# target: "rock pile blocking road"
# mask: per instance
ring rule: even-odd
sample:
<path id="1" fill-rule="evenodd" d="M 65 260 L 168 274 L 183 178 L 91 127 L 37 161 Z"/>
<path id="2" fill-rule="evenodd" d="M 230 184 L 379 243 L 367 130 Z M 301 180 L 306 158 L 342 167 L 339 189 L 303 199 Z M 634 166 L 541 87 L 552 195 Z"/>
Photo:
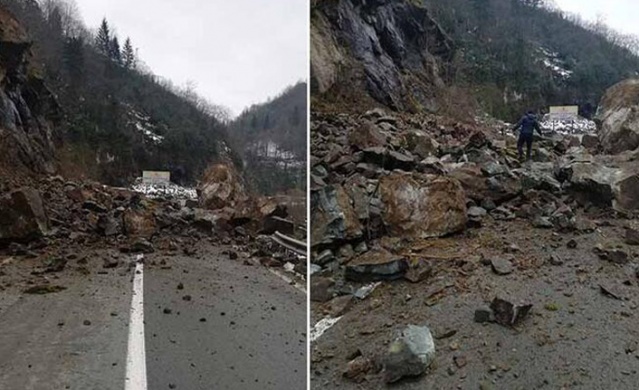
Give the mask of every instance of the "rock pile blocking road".
<path id="1" fill-rule="evenodd" d="M 334 364 L 341 380 L 378 385 L 378 381 L 393 382 L 416 371 L 407 364 L 384 371 L 384 345 L 392 341 L 392 332 L 384 329 L 405 326 L 430 317 L 423 313 L 453 294 L 471 295 L 483 302 L 468 312 L 461 325 L 453 307 L 446 309 L 449 315 L 431 320 L 439 324 L 455 317 L 454 328 L 466 330 L 476 323 L 493 323 L 519 329 L 530 327 L 539 312 L 561 310 L 556 302 L 539 302 L 520 292 L 511 281 L 527 270 L 532 279 L 541 267 L 570 268 L 576 256 L 590 256 L 588 261 L 631 269 L 637 256 L 630 246 L 638 229 L 633 219 L 639 209 L 639 172 L 636 168 L 637 150 L 608 155 L 596 135 L 552 134 L 536 139 L 532 163 L 521 163 L 517 158 L 515 135 L 503 133 L 501 128 L 471 123 L 458 123 L 437 116 L 393 114 L 377 109 L 359 115 L 314 113 L 311 138 L 311 240 L 311 297 L 315 322 L 336 324 L 336 334 L 349 340 L 344 347 L 334 344 L 330 329 L 313 343 L 314 366 L 319 368 L 315 379 L 322 382 L 319 372 L 329 373 Z M 363 344 L 357 356 L 345 356 L 349 364 L 340 365 L 326 356 Z M 479 291 L 470 281 L 480 284 L 485 271 L 504 282 Z M 447 371 L 452 377 L 466 365 L 466 356 L 455 356 L 454 363 Z M 609 283 L 602 283 L 602 296 L 623 297 Z M 615 244 L 616 225 L 611 219 L 623 224 L 626 232 L 619 238 L 627 244 Z M 546 281 L 551 286 L 564 285 L 566 276 Z M 444 350 L 458 351 L 456 342 Z M 369 289 L 371 281 L 383 283 Z M 402 306 L 413 307 L 414 311 L 402 310 Z M 370 339 L 376 339 L 379 344 L 371 346 Z M 459 298 L 456 307 L 466 305 Z M 424 302 L 421 309 L 412 302 Z M 358 295 L 363 288 L 370 293 Z M 424 368 L 420 373 L 438 369 Z M 589 243 L 584 237 L 596 237 Z"/>

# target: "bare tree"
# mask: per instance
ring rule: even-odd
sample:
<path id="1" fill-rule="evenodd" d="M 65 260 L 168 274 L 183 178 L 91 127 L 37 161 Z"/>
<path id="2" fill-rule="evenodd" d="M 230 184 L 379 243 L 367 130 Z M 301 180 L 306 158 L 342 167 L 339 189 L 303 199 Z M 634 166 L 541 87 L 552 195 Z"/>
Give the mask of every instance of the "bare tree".
<path id="1" fill-rule="evenodd" d="M 41 6 L 44 14 L 49 22 L 52 17 L 59 17 L 60 24 L 63 34 L 67 37 L 81 37 L 86 38 L 88 32 L 81 20 L 80 13 L 77 5 L 74 0 L 43 0 Z"/>

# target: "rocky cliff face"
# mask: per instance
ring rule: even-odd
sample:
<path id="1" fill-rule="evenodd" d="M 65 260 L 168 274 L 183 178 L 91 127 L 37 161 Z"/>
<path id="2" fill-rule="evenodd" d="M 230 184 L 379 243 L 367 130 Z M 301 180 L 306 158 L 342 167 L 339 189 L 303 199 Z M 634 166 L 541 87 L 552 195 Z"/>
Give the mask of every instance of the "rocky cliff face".
<path id="1" fill-rule="evenodd" d="M 0 7 L 0 169 L 9 173 L 21 168 L 36 173 L 51 173 L 55 172 L 54 155 L 54 136 L 50 124 L 45 118 L 54 116 L 58 109 L 55 99 L 36 72 L 31 63 L 31 44 L 24 29 L 10 13 Z"/>
<path id="2" fill-rule="evenodd" d="M 317 1 L 312 5 L 311 50 L 311 72 L 313 93 L 316 98 L 345 102 L 366 100 L 400 110 L 437 110 L 437 91 L 443 88 L 446 74 L 446 64 L 452 58 L 454 51 L 452 43 L 426 9 L 410 1 L 372 0 Z"/>

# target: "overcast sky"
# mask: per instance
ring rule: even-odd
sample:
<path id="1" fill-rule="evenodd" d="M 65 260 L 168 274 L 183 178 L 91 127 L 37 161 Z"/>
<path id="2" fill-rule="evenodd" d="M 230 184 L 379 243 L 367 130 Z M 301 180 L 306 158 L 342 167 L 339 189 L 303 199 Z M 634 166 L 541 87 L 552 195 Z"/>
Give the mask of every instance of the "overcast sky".
<path id="1" fill-rule="evenodd" d="M 599 15 L 604 17 L 607 25 L 620 32 L 627 34 L 639 35 L 639 24 L 636 19 L 639 15 L 639 1 L 635 0 L 554 0 L 557 5 L 563 10 L 580 15 L 586 19 L 595 21 Z"/>
<path id="2" fill-rule="evenodd" d="M 121 42 L 129 35 L 141 58 L 157 75 L 168 78 L 178 85 L 184 85 L 189 80 L 195 82 L 198 93 L 215 103 L 229 107 L 237 115 L 250 104 L 260 103 L 282 91 L 285 87 L 298 81 L 307 79 L 308 59 L 308 0 L 83 0 L 75 0 L 88 27 L 96 29 L 104 16 L 114 26 Z"/>

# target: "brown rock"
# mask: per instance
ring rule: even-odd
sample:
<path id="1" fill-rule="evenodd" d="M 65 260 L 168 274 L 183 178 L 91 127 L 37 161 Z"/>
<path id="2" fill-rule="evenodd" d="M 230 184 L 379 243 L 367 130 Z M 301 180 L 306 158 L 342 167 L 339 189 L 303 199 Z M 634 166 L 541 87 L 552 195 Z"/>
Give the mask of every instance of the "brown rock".
<path id="1" fill-rule="evenodd" d="M 488 189 L 484 175 L 479 167 L 471 165 L 468 165 L 450 172 L 450 176 L 460 182 L 465 192 L 467 197 L 476 201 L 480 202 L 485 199 Z"/>
<path id="2" fill-rule="evenodd" d="M 265 234 L 274 234 L 276 231 L 282 233 L 282 234 L 293 235 L 295 230 L 295 225 L 292 221 L 282 218 L 274 216 L 269 216 L 271 217 L 267 217 L 263 220 L 262 227 L 260 233 Z"/>
<path id="3" fill-rule="evenodd" d="M 599 134 L 601 138 L 602 145 L 605 152 L 615 154 L 630 150 L 635 150 L 639 145 L 639 119 L 635 113 L 637 109 L 639 100 L 639 79 L 633 78 L 621 82 L 608 89 L 602 99 L 598 110 L 596 119 L 600 124 Z"/>
<path id="4" fill-rule="evenodd" d="M 345 314 L 353 305 L 353 295 L 343 295 L 345 296 L 340 296 L 333 299 L 327 303 L 328 310 L 330 314 L 330 316 L 334 318 L 339 317 Z"/>
<path id="5" fill-rule="evenodd" d="M 348 141 L 351 146 L 359 150 L 363 150 L 372 147 L 380 147 L 385 145 L 386 141 L 385 137 L 373 123 L 366 121 L 350 133 L 348 137 Z"/>
<path id="6" fill-rule="evenodd" d="M 333 298 L 333 288 L 335 284 L 334 280 L 329 278 L 316 276 L 311 279 L 311 300 L 315 302 L 327 302 Z"/>
<path id="7" fill-rule="evenodd" d="M 346 368 L 343 372 L 343 376 L 358 383 L 363 382 L 367 373 L 373 369 L 373 363 L 368 359 L 363 356 L 359 356 L 349 362 L 348 363 Z"/>
<path id="8" fill-rule="evenodd" d="M 411 130 L 404 136 L 406 147 L 408 150 L 417 155 L 422 159 L 425 159 L 431 156 L 437 156 L 439 149 L 439 143 L 423 131 L 419 130 Z"/>
<path id="9" fill-rule="evenodd" d="M 586 148 L 589 149 L 596 149 L 599 145 L 599 138 L 597 135 L 593 134 L 584 134 L 582 138 L 581 145 Z"/>
<path id="10" fill-rule="evenodd" d="M 465 228 L 467 221 L 467 210 L 464 190 L 458 181 L 450 178 L 430 178 L 414 174 L 406 174 L 395 173 L 380 179 L 380 193 L 384 205 L 383 218 L 384 222 L 389 228 L 392 234 L 403 237 L 425 238 L 442 236 L 461 231 Z"/>
<path id="11" fill-rule="evenodd" d="M 627 175 L 616 182 L 614 190 L 615 194 L 615 200 L 614 205 L 615 209 L 622 211 L 635 211 L 639 210 L 639 174 L 634 173 L 634 174 Z"/>
<path id="12" fill-rule="evenodd" d="M 495 298 L 490 306 L 494 314 L 495 322 L 505 326 L 513 326 L 525 318 L 531 309 L 533 304 L 515 304 L 507 300 L 499 298 Z"/>
<path id="13" fill-rule="evenodd" d="M 432 272 L 433 268 L 432 264 L 429 262 L 424 260 L 420 260 L 412 264 L 411 264 L 408 270 L 404 276 L 404 278 L 413 283 L 418 283 L 424 280 L 430 276 Z"/>
<path id="14" fill-rule="evenodd" d="M 205 173 L 198 189 L 199 200 L 202 207 L 214 210 L 226 207 L 234 207 L 247 198 L 245 189 L 240 176 L 231 164 L 216 164 L 209 168 Z"/>
<path id="15" fill-rule="evenodd" d="M 635 246 L 639 245 L 639 231 L 636 230 L 631 228 L 627 228 L 625 234 L 625 243 L 629 245 Z"/>
<path id="16" fill-rule="evenodd" d="M 124 231 L 126 235 L 134 237 L 143 237 L 148 238 L 152 236 L 157 230 L 155 218 L 152 212 L 148 210 L 140 210 L 128 209 L 123 214 L 123 221 Z"/>
<path id="17" fill-rule="evenodd" d="M 625 251 L 621 249 L 617 248 L 609 248 L 599 244 L 593 248 L 593 252 L 601 259 L 617 264 L 626 264 L 630 261 L 629 254 Z"/>
<path id="18" fill-rule="evenodd" d="M 49 230 L 50 223 L 43 206 L 42 200 L 38 191 L 30 187 L 27 187 L 14 191 L 0 198 L 0 241 L 28 241 L 45 235 Z"/>

